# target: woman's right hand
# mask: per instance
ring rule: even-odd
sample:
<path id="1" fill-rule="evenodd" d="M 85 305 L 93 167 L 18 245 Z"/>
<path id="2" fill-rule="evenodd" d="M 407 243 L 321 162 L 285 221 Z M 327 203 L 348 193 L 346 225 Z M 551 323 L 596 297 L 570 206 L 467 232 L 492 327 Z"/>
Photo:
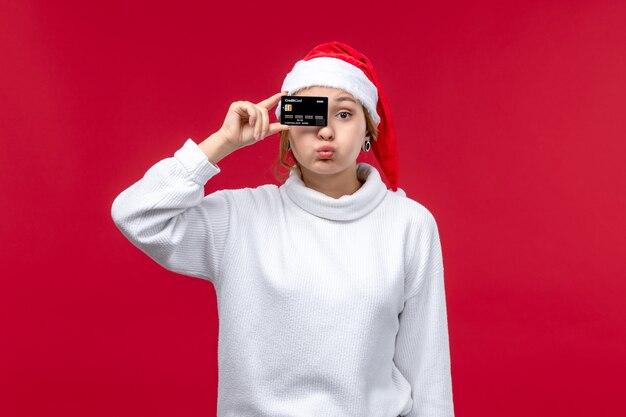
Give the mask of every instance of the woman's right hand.
<path id="1" fill-rule="evenodd" d="M 271 135 L 290 128 L 288 125 L 283 125 L 278 122 L 273 123 L 269 123 L 269 119 L 268 110 L 272 108 L 280 102 L 280 98 L 289 92 L 284 91 L 276 94 L 256 104 L 246 101 L 237 101 L 232 103 L 229 108 L 222 127 L 216 133 L 234 148 L 238 149 L 255 143 Z"/>

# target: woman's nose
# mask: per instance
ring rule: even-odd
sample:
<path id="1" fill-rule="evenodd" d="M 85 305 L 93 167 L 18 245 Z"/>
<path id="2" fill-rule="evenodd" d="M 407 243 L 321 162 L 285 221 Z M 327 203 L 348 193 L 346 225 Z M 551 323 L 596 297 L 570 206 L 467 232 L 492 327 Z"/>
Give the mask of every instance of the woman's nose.
<path id="1" fill-rule="evenodd" d="M 325 140 L 330 140 L 334 139 L 334 133 L 332 128 L 328 125 L 324 127 L 323 127 L 319 130 L 318 135 L 319 137 L 324 139 Z"/>

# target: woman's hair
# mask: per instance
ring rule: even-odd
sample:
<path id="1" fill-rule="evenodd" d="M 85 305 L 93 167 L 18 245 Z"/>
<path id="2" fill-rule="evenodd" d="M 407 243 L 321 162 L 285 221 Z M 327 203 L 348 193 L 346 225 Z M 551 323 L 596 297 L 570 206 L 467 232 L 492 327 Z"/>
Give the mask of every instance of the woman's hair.
<path id="1" fill-rule="evenodd" d="M 295 171 L 302 179 L 302 174 L 297 161 L 294 156 L 293 153 L 288 151 L 287 147 L 289 143 L 289 130 L 284 130 L 280 132 L 279 152 L 279 156 L 274 163 L 274 175 L 276 179 L 282 183 L 287 179 L 291 170 Z M 367 135 L 372 140 L 376 141 L 378 136 L 378 130 L 374 122 L 366 108 L 362 105 L 363 112 L 365 116 Z M 279 165 L 287 169 L 286 174 L 283 170 L 280 174 L 276 171 Z"/>

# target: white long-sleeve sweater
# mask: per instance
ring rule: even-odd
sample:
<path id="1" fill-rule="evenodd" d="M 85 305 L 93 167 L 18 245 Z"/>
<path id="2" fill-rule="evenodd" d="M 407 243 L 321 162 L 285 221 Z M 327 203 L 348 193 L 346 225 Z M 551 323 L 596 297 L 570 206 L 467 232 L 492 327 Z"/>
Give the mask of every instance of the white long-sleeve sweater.
<path id="1" fill-rule="evenodd" d="M 112 219 L 126 238 L 164 268 L 185 275 L 209 280 L 215 287 L 219 314 L 217 417 L 454 417 L 442 254 L 436 220 L 423 205 L 407 197 L 401 188 L 395 193 L 387 189 L 375 167 L 359 162 L 357 175 L 366 182 L 354 193 L 335 199 L 305 186 L 293 171 L 283 185 L 266 184 L 255 188 L 223 189 L 204 195 L 204 184 L 222 170 L 210 162 L 195 142 L 189 138 L 174 155 L 151 166 L 143 177 L 116 197 L 111 208 Z"/>

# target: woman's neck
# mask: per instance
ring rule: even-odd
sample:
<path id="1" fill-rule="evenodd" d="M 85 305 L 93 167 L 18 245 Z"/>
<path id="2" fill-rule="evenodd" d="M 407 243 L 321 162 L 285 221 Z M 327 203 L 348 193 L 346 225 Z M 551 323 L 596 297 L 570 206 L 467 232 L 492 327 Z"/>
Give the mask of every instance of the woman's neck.
<path id="1" fill-rule="evenodd" d="M 363 181 L 358 178 L 357 174 L 356 165 L 355 166 L 334 174 L 317 174 L 307 170 L 301 170 L 301 178 L 306 187 L 313 189 L 330 197 L 337 199 L 345 195 L 350 195 L 357 191 L 363 184 Z"/>

